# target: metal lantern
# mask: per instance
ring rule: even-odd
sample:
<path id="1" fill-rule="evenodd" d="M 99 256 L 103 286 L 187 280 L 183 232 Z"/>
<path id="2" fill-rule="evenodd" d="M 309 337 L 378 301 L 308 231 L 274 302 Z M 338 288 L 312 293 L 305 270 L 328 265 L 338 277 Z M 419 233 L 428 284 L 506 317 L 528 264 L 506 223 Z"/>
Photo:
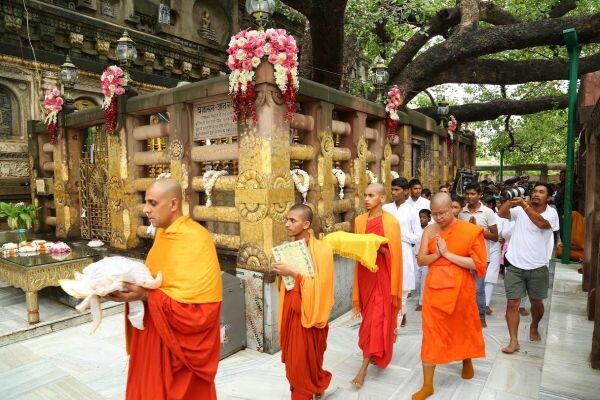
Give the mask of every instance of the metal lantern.
<path id="1" fill-rule="evenodd" d="M 116 53 L 117 58 L 121 64 L 126 67 L 130 65 L 137 60 L 137 51 L 135 46 L 135 42 L 131 39 L 126 29 L 122 37 L 117 40 Z"/>
<path id="2" fill-rule="evenodd" d="M 64 99 L 68 102 L 72 101 L 72 97 L 69 91 L 74 87 L 77 82 L 78 75 L 77 71 L 77 67 L 71 62 L 69 55 L 67 55 L 65 62 L 61 65 L 59 79 L 63 86 L 63 95 Z"/>
<path id="3" fill-rule="evenodd" d="M 254 18 L 256 24 L 262 31 L 268 22 L 271 15 L 273 15 L 276 5 L 275 0 L 246 0 L 246 12 Z"/>
<path id="4" fill-rule="evenodd" d="M 387 67 L 382 57 L 381 56 L 377 56 L 374 61 L 372 80 L 372 82 L 378 94 L 378 101 L 382 101 L 382 96 L 385 89 L 387 85 L 389 79 L 389 75 Z"/>
<path id="5" fill-rule="evenodd" d="M 449 107 L 449 103 L 444 99 L 443 99 L 437 103 L 437 114 L 441 122 L 446 128 L 448 124 Z"/>

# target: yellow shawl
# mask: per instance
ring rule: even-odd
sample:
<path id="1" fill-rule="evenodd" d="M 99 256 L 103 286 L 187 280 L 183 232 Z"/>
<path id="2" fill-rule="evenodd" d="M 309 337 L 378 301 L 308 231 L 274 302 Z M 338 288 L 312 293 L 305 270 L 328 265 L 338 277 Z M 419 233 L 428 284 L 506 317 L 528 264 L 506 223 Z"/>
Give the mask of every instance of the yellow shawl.
<path id="1" fill-rule="evenodd" d="M 322 328 L 327 325 L 334 302 L 334 269 L 333 253 L 331 249 L 325 244 L 311 235 L 308 242 L 308 246 L 315 268 L 315 278 L 303 277 L 300 284 L 301 302 L 301 322 L 303 327 L 308 328 L 314 327 L 318 328 Z M 286 291 L 285 285 L 279 281 L 278 328 L 281 332 L 281 323 L 282 319 L 283 303 Z"/>
<path id="2" fill-rule="evenodd" d="M 376 263 L 377 253 L 381 245 L 388 243 L 389 239 L 375 234 L 361 234 L 338 231 L 327 235 L 321 240 L 325 243 L 330 246 L 335 253 L 347 258 L 349 258 L 359 262 L 373 272 L 377 272 L 378 268 Z"/>
<path id="3" fill-rule="evenodd" d="M 199 224 L 186 216 L 181 216 L 167 228 L 157 230 L 154 243 L 147 257 L 146 264 L 153 276 L 161 272 L 164 279 L 160 290 L 178 302 L 192 304 L 210 303 L 222 301 L 222 284 L 220 268 L 215 246 L 209 232 Z"/>

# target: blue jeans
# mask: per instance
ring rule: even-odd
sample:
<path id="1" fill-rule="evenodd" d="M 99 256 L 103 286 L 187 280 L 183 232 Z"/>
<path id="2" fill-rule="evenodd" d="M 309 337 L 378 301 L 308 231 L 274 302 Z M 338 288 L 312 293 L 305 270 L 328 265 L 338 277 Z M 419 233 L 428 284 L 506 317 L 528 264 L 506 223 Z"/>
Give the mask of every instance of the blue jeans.
<path id="1" fill-rule="evenodd" d="M 485 294 L 485 277 L 479 278 L 481 279 L 475 278 L 476 286 L 476 299 L 479 312 L 480 319 L 483 320 L 485 319 L 485 311 L 486 307 Z"/>

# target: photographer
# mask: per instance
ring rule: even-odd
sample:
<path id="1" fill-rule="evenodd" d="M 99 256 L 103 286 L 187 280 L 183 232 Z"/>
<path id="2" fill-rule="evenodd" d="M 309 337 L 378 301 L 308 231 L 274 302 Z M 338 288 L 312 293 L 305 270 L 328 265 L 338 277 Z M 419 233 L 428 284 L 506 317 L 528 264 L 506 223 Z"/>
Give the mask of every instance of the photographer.
<path id="1" fill-rule="evenodd" d="M 519 350 L 518 329 L 520 319 L 519 310 L 521 299 L 527 294 L 531 302 L 532 322 L 530 328 L 530 341 L 541 341 L 538 329 L 538 325 L 544 313 L 543 299 L 547 297 L 549 282 L 548 259 L 548 247 L 553 239 L 553 230 L 558 229 L 558 216 L 556 210 L 547 205 L 551 192 L 550 186 L 545 183 L 536 183 L 533 188 L 530 204 L 521 197 L 516 197 L 504 203 L 498 211 L 498 216 L 515 221 L 511 242 L 506 255 L 506 270 L 505 285 L 507 300 L 506 318 L 510 336 L 510 344 L 501 350 L 505 353 L 510 354 Z"/>

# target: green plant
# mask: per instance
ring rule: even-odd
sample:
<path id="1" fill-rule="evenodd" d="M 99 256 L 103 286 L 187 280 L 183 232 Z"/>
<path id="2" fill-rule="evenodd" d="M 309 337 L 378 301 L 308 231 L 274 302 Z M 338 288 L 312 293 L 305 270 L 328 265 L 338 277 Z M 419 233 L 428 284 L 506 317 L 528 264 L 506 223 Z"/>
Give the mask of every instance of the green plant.
<path id="1" fill-rule="evenodd" d="M 15 203 L 16 204 L 10 203 L 0 202 L 0 218 L 6 217 L 8 225 L 11 229 L 26 228 L 31 228 L 33 223 L 37 221 L 37 213 L 38 207 L 31 204 L 27 205 L 23 202 Z"/>

